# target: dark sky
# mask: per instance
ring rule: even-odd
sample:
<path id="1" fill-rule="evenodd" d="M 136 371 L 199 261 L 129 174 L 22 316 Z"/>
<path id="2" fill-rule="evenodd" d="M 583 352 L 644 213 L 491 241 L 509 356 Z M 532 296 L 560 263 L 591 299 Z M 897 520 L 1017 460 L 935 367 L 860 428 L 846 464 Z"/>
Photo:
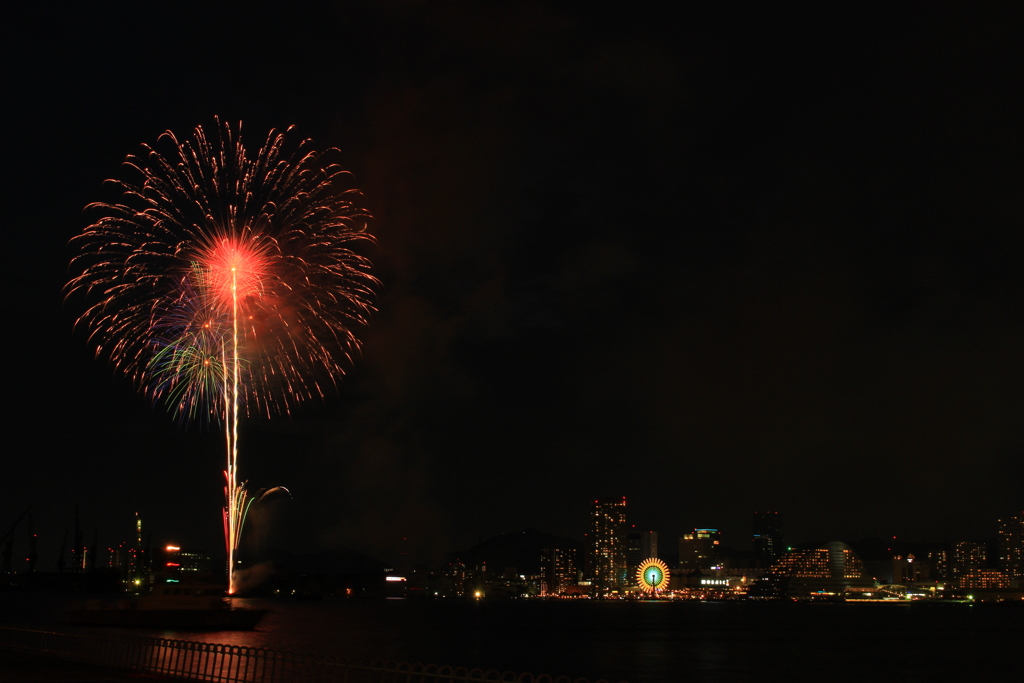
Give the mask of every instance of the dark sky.
<path id="1" fill-rule="evenodd" d="M 7 423 L 0 530 L 32 504 L 44 569 L 51 565 L 78 503 L 87 542 L 98 527 L 101 546 L 131 537 L 133 512 L 140 511 L 155 539 L 219 550 L 223 440 L 217 431 L 182 427 L 91 353 L 61 298 L 72 236 L 88 225 L 87 202 L 113 199 L 101 181 L 120 176 L 122 159 L 169 128 L 183 137 L 197 124 L 241 120 L 254 146 L 270 128 L 294 125 L 320 147 L 338 147 L 374 215 L 378 244 L 367 251 L 384 286 L 359 364 L 327 401 L 305 403 L 293 416 L 243 425 L 241 470 L 252 488 L 286 485 L 295 497 L 253 520 L 252 530 L 306 549 L 352 548 L 392 560 L 404 536 L 415 558 L 436 558 L 494 535 L 528 527 L 581 539 L 594 497 L 627 495 L 630 523 L 658 531 L 665 546 L 695 526 L 719 527 L 727 544 L 748 546 L 753 510 L 782 510 L 789 540 L 855 540 L 876 535 L 926 541 L 992 536 L 998 516 L 1021 511 L 1024 450 L 1024 154 L 1020 9 L 914 5 L 880 11 L 805 8 L 801 11 L 580 10 L 558 2 L 468 2 L 86 3 L 61 12 L 38 4 L 24 14 L 4 49 L 10 302 Z"/>

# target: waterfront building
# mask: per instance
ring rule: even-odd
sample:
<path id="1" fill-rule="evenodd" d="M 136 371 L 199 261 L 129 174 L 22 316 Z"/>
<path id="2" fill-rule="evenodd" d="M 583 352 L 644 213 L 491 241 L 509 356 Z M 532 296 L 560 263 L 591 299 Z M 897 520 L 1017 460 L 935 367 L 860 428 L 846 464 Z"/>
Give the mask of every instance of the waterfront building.
<path id="1" fill-rule="evenodd" d="M 591 563 L 593 592 L 596 597 L 603 597 L 614 592 L 621 592 L 627 584 L 626 539 L 626 498 L 613 498 L 595 499 L 592 514 L 592 530 Z"/>
<path id="2" fill-rule="evenodd" d="M 780 513 L 776 511 L 766 511 L 762 512 L 754 512 L 753 521 L 753 550 L 756 566 L 766 568 L 771 566 L 784 551 L 783 541 L 782 520 Z"/>
<path id="3" fill-rule="evenodd" d="M 696 570 L 685 573 L 673 572 L 671 588 L 679 599 L 713 599 L 736 598 L 745 596 L 749 587 L 754 585 L 761 571 L 754 567 L 740 568 L 722 568 L 703 570 Z"/>
<path id="4" fill-rule="evenodd" d="M 835 541 L 818 548 L 792 550 L 781 556 L 762 579 L 765 594 L 794 597 L 818 597 L 841 596 L 849 592 L 861 592 L 873 589 L 875 581 L 866 575 L 863 560 L 845 543 Z"/>
<path id="5" fill-rule="evenodd" d="M 976 568 L 968 570 L 960 576 L 957 582 L 958 586 L 961 591 L 985 589 L 1005 589 L 1010 587 L 1010 581 L 1003 573 L 996 569 Z"/>
<path id="6" fill-rule="evenodd" d="M 679 569 L 684 572 L 696 570 L 707 570 L 718 565 L 718 548 L 720 544 L 720 532 L 716 529 L 695 529 L 692 533 L 684 535 L 679 541 Z"/>

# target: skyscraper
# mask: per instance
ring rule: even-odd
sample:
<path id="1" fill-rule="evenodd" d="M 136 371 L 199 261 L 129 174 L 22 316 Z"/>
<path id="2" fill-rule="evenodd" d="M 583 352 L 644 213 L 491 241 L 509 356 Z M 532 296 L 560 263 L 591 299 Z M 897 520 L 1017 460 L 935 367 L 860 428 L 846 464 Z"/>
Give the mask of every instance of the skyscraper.
<path id="1" fill-rule="evenodd" d="M 657 540 L 657 531 L 637 531 L 634 527 L 626 533 L 627 545 L 626 553 L 627 567 L 627 580 L 632 581 L 641 563 L 648 559 L 658 557 Z"/>
<path id="2" fill-rule="evenodd" d="M 753 551 L 756 564 L 760 567 L 767 568 L 771 566 L 777 558 L 785 552 L 783 545 L 782 522 L 780 513 L 776 511 L 768 511 L 764 512 L 754 512 L 753 521 Z"/>
<path id="3" fill-rule="evenodd" d="M 963 541 L 954 543 L 951 571 L 952 578 L 957 579 L 971 570 L 982 568 L 986 563 L 986 548 L 984 543 L 967 541 Z"/>
<path id="4" fill-rule="evenodd" d="M 594 594 L 600 598 L 614 591 L 621 591 L 626 585 L 627 574 L 626 551 L 626 498 L 617 499 L 595 499 L 592 516 L 592 526 L 593 534 L 591 550 Z"/>
<path id="5" fill-rule="evenodd" d="M 998 533 L 998 566 L 1007 579 L 1011 580 L 1024 578 L 1024 512 L 1019 515 L 1004 517 L 999 520 Z"/>

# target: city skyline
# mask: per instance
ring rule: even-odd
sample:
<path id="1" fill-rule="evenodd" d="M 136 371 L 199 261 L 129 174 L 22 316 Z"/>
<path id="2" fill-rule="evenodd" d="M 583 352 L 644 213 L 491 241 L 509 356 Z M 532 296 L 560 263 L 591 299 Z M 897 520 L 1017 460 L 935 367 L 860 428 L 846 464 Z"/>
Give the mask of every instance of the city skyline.
<path id="1" fill-rule="evenodd" d="M 636 531 L 629 523 L 626 499 L 614 498 L 593 501 L 590 532 L 581 544 L 532 529 L 492 538 L 463 553 L 453 553 L 444 564 L 413 566 L 401 560 L 395 563 L 365 558 L 321 556 L 314 563 L 300 557 L 251 557 L 239 567 L 240 587 L 251 595 L 310 594 L 352 597 L 392 596 L 499 600 L 517 598 L 721 600 L 776 599 L 849 601 L 938 600 L 961 602 L 1019 600 L 1024 572 L 1024 512 L 999 518 L 997 540 L 929 544 L 897 539 L 867 539 L 858 543 L 831 541 L 783 547 L 772 561 L 764 564 L 762 552 L 741 553 L 722 545 L 719 529 L 696 529 L 679 539 L 678 555 L 657 550 L 657 531 Z M 85 553 L 77 527 L 71 567 L 60 566 L 60 574 L 30 575 L 16 567 L 8 586 L 57 586 L 80 580 L 95 589 L 122 584 L 136 589 L 215 574 L 216 558 L 198 549 L 142 541 L 142 522 L 137 518 L 135 547 L 122 546 L 104 562 L 95 552 Z M 751 515 L 755 539 L 764 535 L 764 512 Z M 9 573 L 9 545 L 5 550 L 3 573 Z M 773 516 L 769 528 L 779 529 L 782 519 Z"/>
<path id="2" fill-rule="evenodd" d="M 726 544 L 747 545 L 752 510 L 782 510 L 786 539 L 823 541 L 863 538 L 964 539 L 1020 505 L 1024 465 L 1024 289 L 1019 78 L 1021 17 L 1012 9 L 895 8 L 877 16 L 677 8 L 635 15 L 547 3 L 340 4 L 281 15 L 259 8 L 205 10 L 201 21 L 186 10 L 92 8 L 53 13 L 37 7 L 8 46 L 11 177 L 5 185 L 14 289 L 7 336 L 12 426 L 0 530 L 31 504 L 39 538 L 59 544 L 78 504 L 86 538 L 116 539 L 136 512 L 189 547 L 216 548 L 221 534 L 223 445 L 216 430 L 180 424 L 95 355 L 60 292 L 69 279 L 70 238 L 91 222 L 84 206 L 113 198 L 103 179 L 121 177 L 121 161 L 169 129 L 180 133 L 222 117 L 254 141 L 292 124 L 319 149 L 333 147 L 367 202 L 377 243 L 366 253 L 382 286 L 359 358 L 325 400 L 302 403 L 287 419 L 246 423 L 239 436 L 249 490 L 286 486 L 293 496 L 256 511 L 247 523 L 257 545 L 277 535 L 309 553 L 347 547 L 368 555 L 430 561 L 498 534 L 531 527 L 569 538 L 590 527 L 588 500 L 626 495 L 636 527 L 657 531 L 663 549 L 694 528 L 720 528 Z"/>
<path id="3" fill-rule="evenodd" d="M 1015 575 L 1021 573 L 1020 526 L 1024 512 L 1008 512 L 968 534 L 945 539 L 856 535 L 847 537 L 829 536 L 786 540 L 776 535 L 770 562 L 757 541 L 765 532 L 763 512 L 753 511 L 748 529 L 693 528 L 675 538 L 655 529 L 640 528 L 630 520 L 628 501 L 624 497 L 593 500 L 589 526 L 561 539 L 561 543 L 545 561 L 560 566 L 567 562 L 577 569 L 593 572 L 598 585 L 618 586 L 627 585 L 640 562 L 654 557 L 669 562 L 673 571 L 720 565 L 765 569 L 793 549 L 813 549 L 835 541 L 868 549 L 874 554 L 894 555 L 908 548 L 942 549 L 950 554 L 950 562 L 964 566 L 1001 569 Z M 143 527 L 143 517 L 136 515 L 132 521 L 133 537 L 105 536 L 97 547 L 100 529 L 76 523 L 67 529 L 58 547 L 53 539 L 30 539 L 31 510 L 26 509 L 10 528 L 10 571 L 15 574 L 30 571 L 78 571 L 86 567 L 132 566 L 140 551 L 155 552 L 169 543 L 177 547 L 184 535 L 172 531 Z M 386 567 L 437 569 L 503 539 L 527 532 L 548 534 L 549 527 L 525 528 L 494 534 L 469 547 L 449 548 L 437 554 L 438 559 L 422 563 L 399 552 L 389 556 L 369 557 L 348 546 L 335 548 L 338 557 L 348 555 L 353 566 L 366 567 L 375 564 Z M 294 555 L 291 561 L 302 562 L 303 551 L 296 552 L 280 539 L 262 538 L 262 542 L 251 539 L 241 547 L 244 566 L 260 563 L 283 552 Z M 185 543 L 186 550 L 218 558 L 218 548 Z M 785 524 L 783 513 L 772 511 L 772 531 Z M 966 553 L 967 560 L 956 560 L 957 553 Z M 571 550 L 571 558 L 559 554 Z M 313 549 L 310 556 L 324 553 Z"/>

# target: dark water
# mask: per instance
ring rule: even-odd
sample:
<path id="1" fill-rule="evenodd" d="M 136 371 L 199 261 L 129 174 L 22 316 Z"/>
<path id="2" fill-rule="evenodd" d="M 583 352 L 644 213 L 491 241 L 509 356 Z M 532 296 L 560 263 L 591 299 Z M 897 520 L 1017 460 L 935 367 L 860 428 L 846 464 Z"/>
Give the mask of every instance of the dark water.
<path id="1" fill-rule="evenodd" d="M 776 603 L 770 602 L 679 603 L 570 601 L 456 602 L 389 600 L 299 602 L 246 599 L 245 604 L 273 609 L 256 631 L 195 634 L 154 630 L 132 632 L 144 635 L 336 655 L 352 658 L 461 666 L 638 683 L 649 681 L 906 681 L 979 680 L 1020 670 L 1020 654 L 1024 649 L 1024 609 L 1017 605 Z M 59 605 L 32 606 L 8 601 L 2 621 L 31 621 L 62 627 Z"/>

